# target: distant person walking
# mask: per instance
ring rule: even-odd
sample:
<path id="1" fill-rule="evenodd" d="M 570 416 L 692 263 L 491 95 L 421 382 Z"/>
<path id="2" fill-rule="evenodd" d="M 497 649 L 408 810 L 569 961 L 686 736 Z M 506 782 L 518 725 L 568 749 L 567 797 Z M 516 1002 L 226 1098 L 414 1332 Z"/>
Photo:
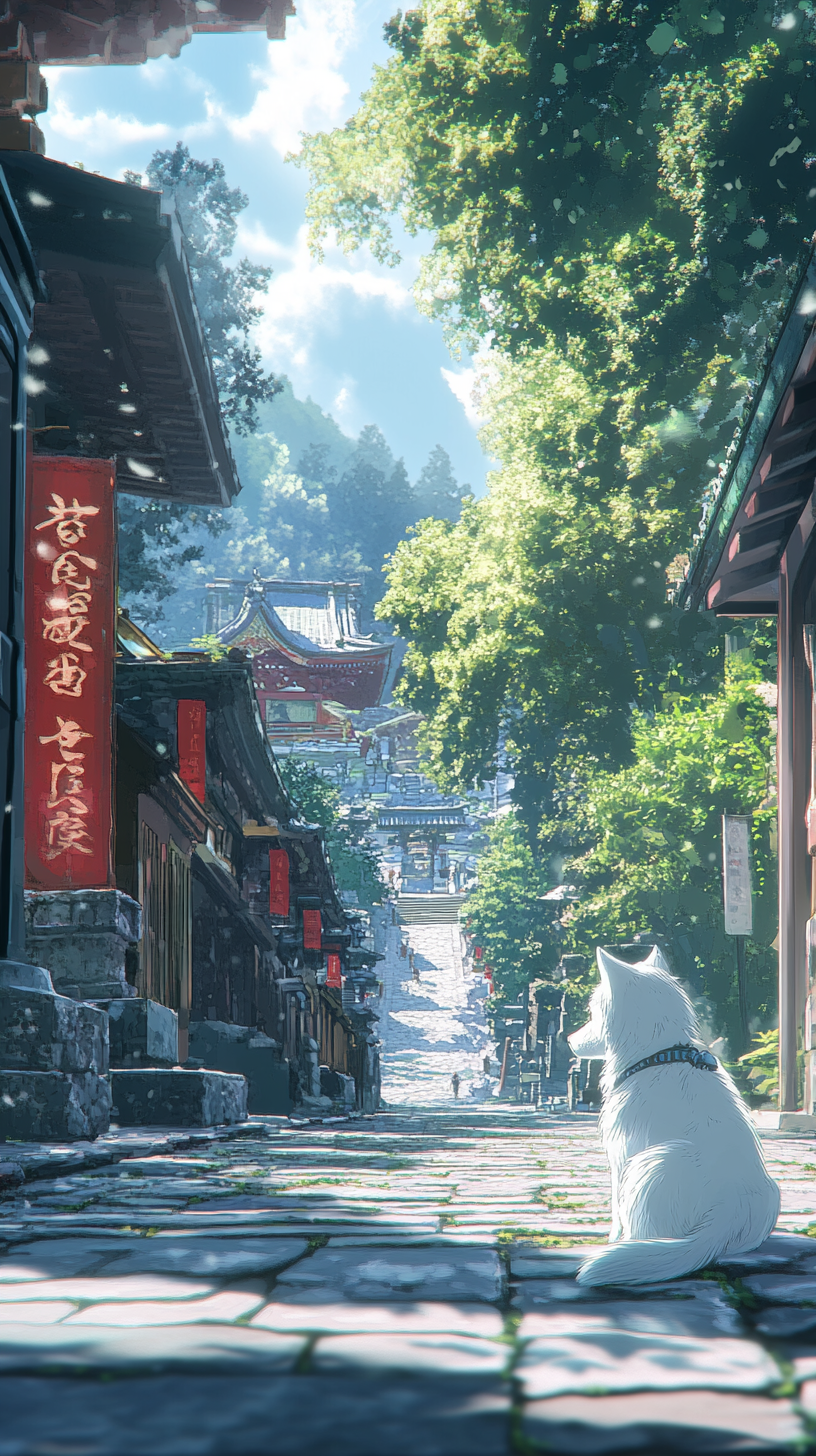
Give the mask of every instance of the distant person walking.
<path id="1" fill-rule="evenodd" d="M 453 1092 L 454 1098 L 458 1100 L 460 1087 L 460 1079 L 459 1075 L 456 1071 L 451 1078 L 451 1085 Z"/>
<path id="2" fill-rule="evenodd" d="M 491 1058 L 489 1054 L 486 1054 L 483 1059 L 483 1070 L 485 1074 L 489 1074 L 491 1070 Z"/>

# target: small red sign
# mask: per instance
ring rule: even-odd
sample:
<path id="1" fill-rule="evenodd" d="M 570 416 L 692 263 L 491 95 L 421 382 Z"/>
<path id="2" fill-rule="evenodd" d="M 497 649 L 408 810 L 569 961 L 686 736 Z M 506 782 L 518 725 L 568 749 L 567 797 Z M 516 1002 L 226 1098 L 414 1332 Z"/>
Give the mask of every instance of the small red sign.
<path id="1" fill-rule="evenodd" d="M 179 700 L 177 706 L 179 776 L 199 801 L 204 802 L 206 791 L 206 702 L 199 700 Z"/>
<path id="2" fill-rule="evenodd" d="M 30 459 L 28 475 L 25 574 L 26 712 L 25 720 L 26 790 L 25 839 L 26 883 L 30 889 L 103 888 L 112 885 L 113 662 L 115 647 L 115 540 L 114 469 L 112 461 L 53 456 Z"/>
<path id="3" fill-rule="evenodd" d="M 327 970 L 327 985 L 338 989 L 342 988 L 341 964 L 339 955 L 335 954 L 328 955 Z"/>
<path id="4" fill-rule="evenodd" d="M 482 959 L 483 955 L 483 948 L 480 946 L 475 946 L 473 954 L 474 960 L 478 961 Z"/>
<path id="5" fill-rule="evenodd" d="M 269 906 L 270 914 L 288 918 L 290 905 L 289 856 L 284 849 L 270 849 L 269 854 L 270 876 L 270 885 Z"/>
<path id="6" fill-rule="evenodd" d="M 303 945 L 306 950 L 320 950 L 322 946 L 322 928 L 321 911 L 314 909 L 303 909 Z"/>

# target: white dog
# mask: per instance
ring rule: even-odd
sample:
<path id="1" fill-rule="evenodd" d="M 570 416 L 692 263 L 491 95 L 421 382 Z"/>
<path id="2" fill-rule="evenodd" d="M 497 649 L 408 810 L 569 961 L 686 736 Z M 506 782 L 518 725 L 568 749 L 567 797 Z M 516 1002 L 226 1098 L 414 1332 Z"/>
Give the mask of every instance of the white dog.
<path id="1" fill-rule="evenodd" d="M 600 1129 L 612 1176 L 612 1228 L 609 1245 L 586 1259 L 578 1275 L 579 1284 L 590 1285 L 651 1283 L 685 1275 L 723 1257 L 753 1250 L 772 1232 L 780 1207 L 779 1188 L 767 1173 L 754 1126 L 731 1078 L 704 1047 L 693 1006 L 655 948 L 643 963 L 628 965 L 599 948 L 597 958 L 601 981 L 590 1001 L 591 1020 L 568 1039 L 575 1056 L 606 1059 L 601 1081 L 603 1100 Z"/>

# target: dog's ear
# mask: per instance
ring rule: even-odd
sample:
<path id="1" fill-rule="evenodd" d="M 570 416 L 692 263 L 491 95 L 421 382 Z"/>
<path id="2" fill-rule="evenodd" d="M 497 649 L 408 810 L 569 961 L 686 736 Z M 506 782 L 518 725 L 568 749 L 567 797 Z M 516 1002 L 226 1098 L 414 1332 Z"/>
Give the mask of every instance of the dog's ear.
<path id="1" fill-rule="evenodd" d="M 596 954 L 597 962 L 602 984 L 612 990 L 624 981 L 638 975 L 637 968 L 630 964 L 619 959 L 601 947 L 596 947 Z"/>
<path id="2" fill-rule="evenodd" d="M 637 963 L 639 967 L 645 970 L 659 970 L 670 973 L 670 968 L 666 959 L 662 951 L 658 945 L 654 944 L 643 961 Z"/>

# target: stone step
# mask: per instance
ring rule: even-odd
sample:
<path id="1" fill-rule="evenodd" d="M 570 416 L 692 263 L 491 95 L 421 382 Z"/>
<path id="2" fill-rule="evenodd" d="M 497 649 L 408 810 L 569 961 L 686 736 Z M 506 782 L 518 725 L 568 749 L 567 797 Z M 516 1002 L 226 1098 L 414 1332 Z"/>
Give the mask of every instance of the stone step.
<path id="1" fill-rule="evenodd" d="M 93 1071 L 72 1072 L 19 1070 L 0 1070 L 0 1139 L 28 1142 L 67 1141 L 93 1139 L 109 1129 L 111 1101 L 110 1087 L 106 1078 Z"/>
<path id="2" fill-rule="evenodd" d="M 464 894 L 401 894 L 397 902 L 397 911 L 399 919 L 403 924 L 457 924 L 459 919 L 459 911 L 466 898 Z"/>
<path id="3" fill-rule="evenodd" d="M 109 1050 L 108 1019 L 105 1013 L 96 1007 L 45 990 L 7 985 L 0 987 L 0 1068 L 6 1071 L 85 1073 L 105 1074 L 108 1069 Z"/>
<path id="4" fill-rule="evenodd" d="M 247 1082 L 245 1077 L 218 1071 L 152 1068 L 143 1070 L 129 1069 L 113 1069 L 110 1078 L 116 1122 L 121 1126 L 139 1126 L 210 1127 L 244 1122 L 247 1117 Z"/>

